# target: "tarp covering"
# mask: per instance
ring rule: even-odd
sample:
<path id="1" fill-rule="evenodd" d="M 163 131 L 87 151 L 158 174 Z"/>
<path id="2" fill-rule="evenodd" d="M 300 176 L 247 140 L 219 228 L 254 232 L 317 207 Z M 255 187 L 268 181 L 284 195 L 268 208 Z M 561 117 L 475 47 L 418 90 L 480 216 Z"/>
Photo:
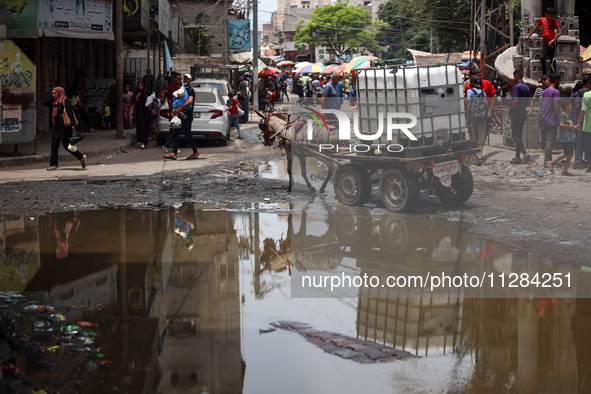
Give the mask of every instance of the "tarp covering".
<path id="1" fill-rule="evenodd" d="M 462 63 L 462 53 L 453 53 L 435 54 L 411 49 L 406 49 L 412 54 L 415 65 L 441 64 L 448 63 Z"/>
<path id="2" fill-rule="evenodd" d="M 238 53 L 230 55 L 229 60 L 231 64 L 241 64 L 245 65 L 247 64 L 251 65 L 253 64 L 252 59 L 252 52 L 241 52 L 243 53 Z M 268 58 L 263 58 L 259 57 L 259 65 L 268 65 L 270 64 L 272 59 Z"/>

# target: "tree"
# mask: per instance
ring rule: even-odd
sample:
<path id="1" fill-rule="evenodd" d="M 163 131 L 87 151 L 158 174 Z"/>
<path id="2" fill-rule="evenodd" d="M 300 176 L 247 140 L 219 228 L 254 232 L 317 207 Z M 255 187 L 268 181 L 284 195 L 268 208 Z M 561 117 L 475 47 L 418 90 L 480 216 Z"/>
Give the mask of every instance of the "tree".
<path id="1" fill-rule="evenodd" d="M 195 53 L 200 56 L 205 56 L 209 55 L 209 49 L 211 45 L 211 40 L 213 36 L 208 30 L 206 26 L 201 22 L 205 18 L 209 19 L 209 17 L 203 13 L 199 13 L 195 18 L 195 24 L 190 28 L 191 30 L 190 34 L 195 44 Z"/>
<path id="2" fill-rule="evenodd" d="M 383 29 L 379 38 L 381 43 L 388 46 L 388 57 L 402 57 L 409 56 L 403 50 L 401 43 L 403 37 L 406 48 L 429 51 L 432 36 L 434 45 L 441 52 L 461 52 L 469 47 L 471 23 L 471 0 L 390 0 L 379 7 L 378 18 L 388 25 L 388 29 Z"/>
<path id="3" fill-rule="evenodd" d="M 338 58 L 344 54 L 349 55 L 368 52 L 377 52 L 383 49 L 375 39 L 375 35 L 383 24 L 379 22 L 372 24 L 371 19 L 371 14 L 362 7 L 358 6 L 348 6 L 346 2 L 340 1 L 332 5 L 328 5 L 315 9 L 307 25 L 303 20 L 299 22 L 294 39 L 295 43 L 300 51 L 304 50 L 305 44 L 312 46 L 324 46 L 332 49 Z"/>

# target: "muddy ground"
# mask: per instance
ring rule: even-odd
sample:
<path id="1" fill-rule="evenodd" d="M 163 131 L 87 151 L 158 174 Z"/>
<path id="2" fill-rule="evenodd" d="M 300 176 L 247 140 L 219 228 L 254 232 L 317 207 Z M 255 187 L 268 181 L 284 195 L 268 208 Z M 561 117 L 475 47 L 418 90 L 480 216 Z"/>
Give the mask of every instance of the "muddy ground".
<path id="1" fill-rule="evenodd" d="M 426 190 L 422 192 L 422 199 L 414 214 L 440 217 L 465 223 L 470 231 L 544 256 L 549 262 L 558 261 L 580 265 L 590 264 L 591 236 L 589 225 L 591 217 L 590 200 L 588 196 L 591 175 L 578 171 L 576 177 L 561 177 L 557 175 L 548 175 L 542 178 L 534 176 L 539 170 L 535 164 L 515 166 L 492 161 L 481 167 L 472 167 L 474 178 L 474 193 L 468 202 L 460 206 L 446 206 Z M 232 203 L 236 206 L 248 208 L 254 203 L 285 203 L 318 199 L 330 206 L 340 203 L 334 197 L 331 182 L 324 195 L 309 193 L 298 176 L 292 194 L 286 191 L 287 181 L 258 176 L 260 167 L 268 162 L 286 160 L 276 151 L 264 151 L 244 159 L 229 160 L 223 165 L 207 166 L 188 172 L 168 172 L 150 176 L 130 178 L 124 177 L 93 178 L 73 180 L 14 182 L 0 185 L 0 212 L 7 214 L 41 214 L 54 211 L 65 211 L 121 207 L 156 208 L 184 202 Z M 375 193 L 365 208 L 379 213 L 383 209 Z"/>

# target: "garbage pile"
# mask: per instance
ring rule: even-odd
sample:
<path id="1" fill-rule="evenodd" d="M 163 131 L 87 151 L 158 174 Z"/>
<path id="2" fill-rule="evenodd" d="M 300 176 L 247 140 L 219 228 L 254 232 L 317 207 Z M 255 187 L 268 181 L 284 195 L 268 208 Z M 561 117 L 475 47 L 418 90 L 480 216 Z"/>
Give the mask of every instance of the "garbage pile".
<path id="1" fill-rule="evenodd" d="M 52 387 L 64 388 L 68 387 L 68 391 L 80 389 L 80 378 L 83 373 L 93 373 L 98 369 L 112 364 L 112 360 L 107 359 L 94 344 L 98 334 L 98 323 L 83 321 L 69 322 L 64 315 L 51 306 L 35 304 L 22 295 L 0 293 L 0 360 L 2 367 L 2 374 L 0 378 L 0 393 L 59 393 L 53 389 L 45 387 L 33 378 L 41 370 L 53 372 L 63 369 L 61 364 L 66 362 L 70 365 L 73 361 L 76 366 L 67 374 L 57 373 L 50 380 Z M 45 373 L 45 377 L 52 375 Z"/>

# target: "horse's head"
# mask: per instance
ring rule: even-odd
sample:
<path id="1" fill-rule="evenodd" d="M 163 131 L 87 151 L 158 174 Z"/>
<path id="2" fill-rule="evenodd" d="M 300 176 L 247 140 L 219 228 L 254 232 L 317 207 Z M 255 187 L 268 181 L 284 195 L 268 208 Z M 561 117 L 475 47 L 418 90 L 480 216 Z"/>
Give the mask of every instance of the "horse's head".
<path id="1" fill-rule="evenodd" d="M 276 112 L 265 114 L 255 111 L 258 116 L 262 118 L 259 123 L 259 129 L 261 130 L 263 139 L 263 144 L 266 146 L 272 146 L 275 140 L 277 135 L 282 129 L 285 125 L 286 121 L 283 115 Z"/>

